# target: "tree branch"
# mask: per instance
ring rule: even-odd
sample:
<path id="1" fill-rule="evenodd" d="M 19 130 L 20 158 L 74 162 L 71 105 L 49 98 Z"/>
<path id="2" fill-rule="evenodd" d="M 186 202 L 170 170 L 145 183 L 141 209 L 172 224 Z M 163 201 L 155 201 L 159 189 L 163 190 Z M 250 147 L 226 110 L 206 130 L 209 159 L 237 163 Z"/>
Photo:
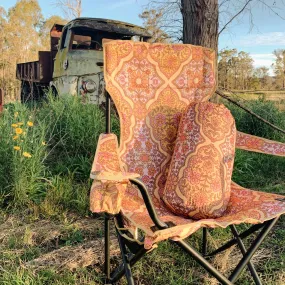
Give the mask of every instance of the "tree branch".
<path id="1" fill-rule="evenodd" d="M 253 1 L 254 0 L 248 0 L 239 12 L 234 15 L 224 26 L 219 32 L 218 35 L 220 35 L 232 21 L 240 15 L 246 8 L 249 4 L 249 3 Z"/>
<path id="2" fill-rule="evenodd" d="M 218 89 L 218 90 L 215 91 L 216 94 L 227 100 L 245 111 L 254 117 L 268 125 L 274 129 L 284 134 L 285 134 L 285 130 L 282 129 L 276 126 L 268 121 L 264 119 L 260 116 L 250 110 L 238 102 L 234 100 L 225 94 L 225 93 Z M 234 94 L 236 94 L 235 93 L 229 90 L 226 90 Z"/>
<path id="3" fill-rule="evenodd" d="M 285 18 L 275 11 L 272 7 L 262 0 L 258 0 L 258 2 L 259 2 L 269 9 L 271 11 L 277 16 L 284 20 L 285 20 Z"/>

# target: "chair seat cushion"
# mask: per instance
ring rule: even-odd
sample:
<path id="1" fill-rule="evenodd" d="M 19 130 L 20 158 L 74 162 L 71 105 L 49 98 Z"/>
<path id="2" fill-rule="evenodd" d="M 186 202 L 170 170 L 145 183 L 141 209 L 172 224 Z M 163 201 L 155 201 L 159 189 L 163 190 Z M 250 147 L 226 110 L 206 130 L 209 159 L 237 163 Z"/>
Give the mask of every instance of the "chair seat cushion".
<path id="1" fill-rule="evenodd" d="M 160 241 L 169 239 L 178 240 L 184 239 L 203 227 L 208 227 L 213 228 L 220 227 L 225 228 L 232 224 L 239 224 L 243 223 L 256 224 L 265 222 L 279 216 L 285 212 L 285 196 L 246 189 L 232 182 L 231 187 L 231 194 L 228 206 L 222 217 L 214 219 L 205 219 L 195 220 L 176 215 L 161 204 L 157 202 L 154 204 L 160 219 L 172 227 L 162 230 L 156 229 L 149 215 L 143 200 L 135 186 L 129 185 L 123 198 L 121 211 L 123 215 L 126 227 L 133 233 L 137 227 L 145 233 L 144 247 L 149 250 L 152 246 Z"/>
<path id="2" fill-rule="evenodd" d="M 179 126 L 178 133 L 167 180 L 164 190 L 161 197 L 168 208 L 176 214 L 195 219 L 210 218 L 216 218 L 221 216 L 226 209 L 230 198 L 230 189 L 235 150 L 235 143 L 236 133 L 235 122 L 230 112 L 224 105 L 220 105 L 208 102 L 190 104 L 182 116 Z"/>

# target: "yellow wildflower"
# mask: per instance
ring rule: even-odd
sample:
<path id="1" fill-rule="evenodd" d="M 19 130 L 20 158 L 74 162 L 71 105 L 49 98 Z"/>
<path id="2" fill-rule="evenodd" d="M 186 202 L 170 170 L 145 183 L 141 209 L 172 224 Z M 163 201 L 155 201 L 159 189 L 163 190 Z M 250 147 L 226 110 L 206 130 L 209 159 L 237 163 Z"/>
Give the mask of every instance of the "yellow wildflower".
<path id="1" fill-rule="evenodd" d="M 15 112 L 14 115 L 15 118 L 17 118 L 19 113 L 17 112 Z"/>
<path id="2" fill-rule="evenodd" d="M 23 133 L 23 130 L 20 128 L 16 128 L 15 131 L 17 135 L 19 135 Z"/>
<path id="3" fill-rule="evenodd" d="M 14 150 L 19 151 L 21 148 L 18 146 L 14 146 Z"/>
<path id="4" fill-rule="evenodd" d="M 18 126 L 18 124 L 14 123 L 11 125 L 13 128 L 17 128 Z"/>
<path id="5" fill-rule="evenodd" d="M 14 135 L 16 136 L 13 136 L 13 140 L 17 140 L 19 138 L 18 135 Z"/>
<path id="6" fill-rule="evenodd" d="M 23 152 L 23 156 L 29 158 L 33 157 L 32 156 L 31 154 L 27 152 Z"/>
<path id="7" fill-rule="evenodd" d="M 19 126 L 23 125 L 23 122 L 19 122 L 17 123 L 18 125 Z"/>
<path id="8" fill-rule="evenodd" d="M 46 144 L 45 140 L 44 142 L 43 140 L 42 145 L 45 146 Z"/>
<path id="9" fill-rule="evenodd" d="M 33 122 L 29 121 L 28 120 L 27 124 L 30 128 L 31 127 L 33 126 Z"/>

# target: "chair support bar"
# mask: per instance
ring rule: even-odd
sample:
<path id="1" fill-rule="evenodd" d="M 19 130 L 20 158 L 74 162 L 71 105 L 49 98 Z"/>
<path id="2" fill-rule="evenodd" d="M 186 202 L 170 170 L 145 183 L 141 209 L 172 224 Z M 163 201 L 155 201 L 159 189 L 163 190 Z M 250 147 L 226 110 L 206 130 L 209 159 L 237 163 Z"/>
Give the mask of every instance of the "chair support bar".
<path id="1" fill-rule="evenodd" d="M 246 249 L 243 243 L 241 238 L 240 238 L 237 230 L 235 226 L 236 225 L 231 225 L 230 227 L 233 234 L 237 241 L 237 243 L 243 256 L 246 254 Z M 262 285 L 262 283 L 260 279 L 252 262 L 250 260 L 248 263 L 248 269 L 249 269 L 254 280 L 256 285 Z"/>
<path id="2" fill-rule="evenodd" d="M 105 260 L 104 269 L 106 276 L 106 281 L 108 282 L 110 278 L 110 222 L 111 216 L 106 213 L 105 212 L 104 223 L 104 231 L 105 243 L 104 247 L 105 253 Z"/>
<path id="3" fill-rule="evenodd" d="M 231 285 L 234 284 L 230 281 L 223 275 L 214 267 L 202 256 L 201 256 L 199 252 L 198 252 L 186 242 L 182 240 L 180 241 L 175 241 L 175 243 L 181 247 L 181 248 L 187 252 L 203 267 L 221 283 L 221 284 L 226 285 Z"/>
<path id="4" fill-rule="evenodd" d="M 135 284 L 133 278 L 132 274 L 130 261 L 128 256 L 125 244 L 123 241 L 123 239 L 117 229 L 116 227 L 116 229 L 117 235 L 120 249 L 123 262 L 124 266 L 124 272 L 126 276 L 128 283 L 128 285 L 133 285 Z"/>
<path id="5" fill-rule="evenodd" d="M 168 228 L 168 225 L 159 219 L 159 218 L 153 204 L 150 196 L 145 185 L 140 179 L 136 178 L 128 180 L 131 182 L 131 183 L 137 186 L 142 196 L 144 201 L 150 217 L 155 225 L 158 229 L 164 229 Z"/>
<path id="6" fill-rule="evenodd" d="M 202 233 L 202 255 L 205 256 L 206 256 L 207 250 L 207 228 L 203 228 Z"/>
<path id="7" fill-rule="evenodd" d="M 105 112 L 106 126 L 106 134 L 109 134 L 111 131 L 111 101 L 109 93 L 105 90 L 106 103 L 105 110 L 106 114 Z"/>
<path id="8" fill-rule="evenodd" d="M 123 277 L 125 273 L 125 269 L 124 262 L 118 266 L 112 273 L 111 276 L 111 280 L 110 280 L 112 284 L 118 281 L 119 280 Z M 138 262 L 145 254 L 148 251 L 143 248 L 141 248 L 138 252 L 129 259 L 130 266 L 132 266 Z"/>
<path id="9" fill-rule="evenodd" d="M 266 222 L 265 221 L 265 225 L 262 230 L 259 234 L 256 239 L 245 254 L 233 272 L 229 278 L 230 281 L 235 282 L 240 274 L 244 268 L 248 263 L 262 242 L 276 223 L 279 218 L 280 217 L 277 217 L 273 219 Z"/>
<path id="10" fill-rule="evenodd" d="M 226 250 L 236 244 L 237 244 L 237 240 L 235 238 L 229 241 L 225 244 L 216 250 L 206 255 L 208 257 L 213 256 Z M 264 224 L 258 224 L 251 227 L 245 231 L 240 234 L 239 235 L 240 238 L 243 239 L 247 237 L 259 229 L 264 227 Z"/>

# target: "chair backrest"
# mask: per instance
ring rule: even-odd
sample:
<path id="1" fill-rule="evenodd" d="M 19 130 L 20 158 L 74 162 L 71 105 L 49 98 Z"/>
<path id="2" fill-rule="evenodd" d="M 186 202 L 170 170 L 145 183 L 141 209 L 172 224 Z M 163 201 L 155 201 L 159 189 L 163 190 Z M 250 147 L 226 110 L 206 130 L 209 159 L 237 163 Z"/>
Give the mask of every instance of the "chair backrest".
<path id="1" fill-rule="evenodd" d="M 107 89 L 115 104 L 120 117 L 120 145 L 119 149 L 121 161 L 125 171 L 140 173 L 144 182 L 148 187 L 153 199 L 157 202 L 164 187 L 173 150 L 181 114 L 189 103 L 207 101 L 214 92 L 215 84 L 215 52 L 207 48 L 183 44 L 155 44 L 127 41 L 111 41 L 104 44 L 104 75 Z"/>

